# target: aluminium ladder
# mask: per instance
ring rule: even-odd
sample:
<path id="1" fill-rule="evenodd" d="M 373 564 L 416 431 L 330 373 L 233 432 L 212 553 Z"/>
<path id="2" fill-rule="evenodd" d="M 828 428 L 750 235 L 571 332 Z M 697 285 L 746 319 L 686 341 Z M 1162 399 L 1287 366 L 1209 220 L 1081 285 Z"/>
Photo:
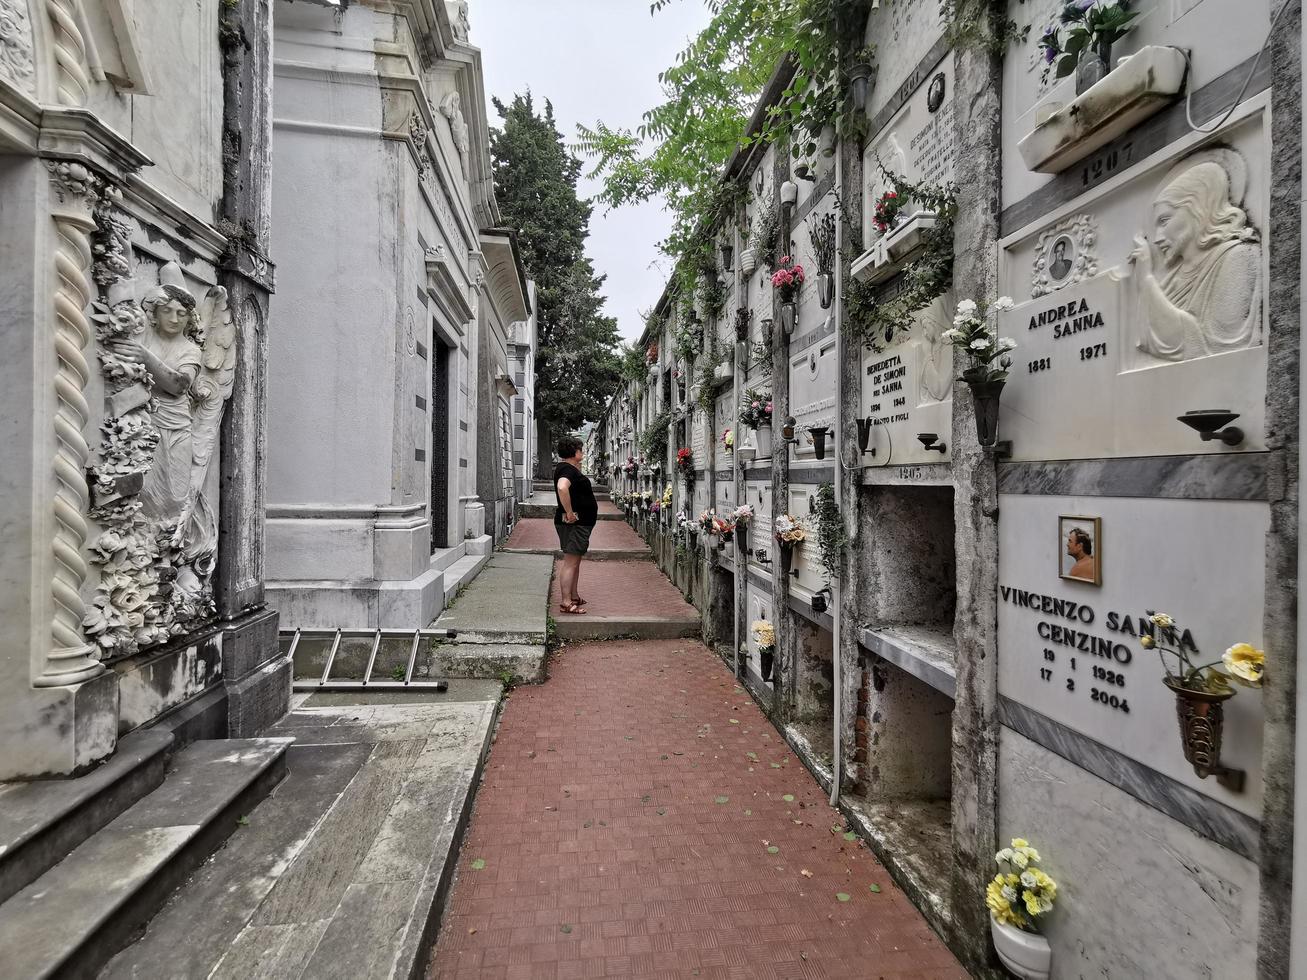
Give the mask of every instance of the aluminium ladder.
<path id="1" fill-rule="evenodd" d="M 320 680 L 299 679 L 293 680 L 293 690 L 298 692 L 315 691 L 417 690 L 438 693 L 446 691 L 448 686 L 445 680 L 414 680 L 413 676 L 419 645 L 423 639 L 456 639 L 457 631 L 453 629 L 417 629 L 412 631 L 399 629 L 308 629 L 296 628 L 293 633 L 287 657 L 293 662 L 294 654 L 301 638 L 333 636 L 332 643 Z M 362 680 L 332 680 L 331 673 L 342 637 L 372 636 L 372 644 Z M 407 638 L 412 637 L 404 680 L 370 680 L 382 638 Z"/>

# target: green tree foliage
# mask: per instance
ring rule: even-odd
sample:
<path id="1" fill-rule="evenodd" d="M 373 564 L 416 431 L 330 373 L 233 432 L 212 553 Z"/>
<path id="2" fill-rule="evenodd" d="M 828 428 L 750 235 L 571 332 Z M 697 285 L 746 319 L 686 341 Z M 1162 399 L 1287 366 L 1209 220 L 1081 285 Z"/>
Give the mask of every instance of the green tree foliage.
<path id="1" fill-rule="evenodd" d="M 490 133 L 496 196 L 504 222 L 516 231 L 526 273 L 537 285 L 536 417 L 542 430 L 552 439 L 600 417 L 606 399 L 618 382 L 620 363 L 616 319 L 602 313 L 604 299 L 599 292 L 605 278 L 597 274 L 584 252 L 592 206 L 575 191 L 582 164 L 566 150 L 549 101 L 539 113 L 530 94 L 515 95 L 510 104 L 492 101 L 503 123 Z"/>
<path id="2" fill-rule="evenodd" d="M 703 247 L 703 234 L 730 216 L 739 199 L 723 189 L 720 180 L 724 165 L 743 142 L 790 138 L 794 154 L 813 153 L 822 128 L 846 112 L 847 67 L 870 55 L 849 45 L 840 58 L 841 39 L 859 38 L 869 2 L 858 0 L 704 0 L 712 16 L 708 25 L 678 56 L 675 64 L 659 75 L 666 101 L 646 111 L 637 130 L 615 129 L 600 121 L 593 127 L 580 126 L 576 147 L 594 161 L 592 175 L 603 180 L 605 188 L 596 200 L 610 208 L 663 196 L 674 215 L 674 227 L 663 247 L 668 254 L 691 265 Z M 795 68 L 793 79 L 757 134 L 745 138 L 747 123 L 768 80 L 787 54 Z M 672 5 L 673 0 L 654 0 L 651 9 L 655 14 Z"/>

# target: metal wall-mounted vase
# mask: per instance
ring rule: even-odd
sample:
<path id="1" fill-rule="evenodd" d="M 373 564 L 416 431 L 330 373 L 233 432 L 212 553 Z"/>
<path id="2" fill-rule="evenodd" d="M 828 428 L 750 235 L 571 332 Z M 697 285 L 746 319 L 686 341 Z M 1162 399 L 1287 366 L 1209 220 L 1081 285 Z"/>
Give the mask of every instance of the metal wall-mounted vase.
<path id="1" fill-rule="evenodd" d="M 795 329 L 797 321 L 797 304 L 792 302 L 788 302 L 781 305 L 781 315 L 783 328 L 786 335 L 792 335 Z"/>
<path id="2" fill-rule="evenodd" d="M 1220 760 L 1223 726 L 1223 703 L 1234 695 L 1234 691 L 1212 693 L 1187 690 L 1167 680 L 1163 680 L 1176 696 L 1176 706 L 1184 756 L 1200 779 L 1210 775 L 1229 776 L 1232 772 L 1221 765 Z"/>
<path id="3" fill-rule="evenodd" d="M 817 276 L 817 283 L 819 302 L 822 309 L 829 309 L 833 303 L 834 291 L 834 278 L 832 273 L 826 272 L 820 272 Z"/>
<path id="4" fill-rule="evenodd" d="M 1076 69 L 1076 95 L 1082 94 L 1107 75 L 1110 71 L 1110 64 L 1111 52 L 1110 46 L 1105 46 L 1101 53 L 1090 49 L 1083 51 Z"/>
<path id="5" fill-rule="evenodd" d="M 982 447 L 994 447 L 998 437 L 999 411 L 1001 393 L 1005 385 L 1005 381 L 990 381 L 970 384 L 977 424 L 978 441 Z"/>

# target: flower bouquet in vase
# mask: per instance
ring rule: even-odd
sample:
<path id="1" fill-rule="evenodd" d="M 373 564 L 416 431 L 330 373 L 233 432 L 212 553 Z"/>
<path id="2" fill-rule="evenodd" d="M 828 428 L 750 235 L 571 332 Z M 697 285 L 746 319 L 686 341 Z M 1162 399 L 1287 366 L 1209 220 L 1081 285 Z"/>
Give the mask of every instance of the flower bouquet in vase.
<path id="1" fill-rule="evenodd" d="M 694 479 L 694 461 L 691 448 L 682 447 L 677 450 L 676 459 L 677 470 L 684 476 L 688 484 L 692 483 Z"/>
<path id="2" fill-rule="evenodd" d="M 1013 838 L 1010 847 L 1000 850 L 995 856 L 999 871 L 986 887 L 986 904 L 991 914 L 991 936 L 1000 960 L 1007 969 L 1022 980 L 1047 980 L 1051 967 L 1051 950 L 1047 940 L 1035 930 L 1035 920 L 1051 911 L 1057 895 L 1057 883 L 1038 866 L 1041 860 L 1039 853 L 1023 838 Z"/>
<path id="3" fill-rule="evenodd" d="M 1152 631 L 1141 634 L 1140 643 L 1145 649 L 1156 650 L 1166 673 L 1163 682 L 1175 695 L 1184 756 L 1200 779 L 1214 774 L 1221 784 L 1236 792 L 1242 789 L 1245 773 L 1221 765 L 1220 758 L 1223 729 L 1223 704 L 1237 693 L 1235 686 L 1258 687 L 1262 684 L 1265 660 L 1264 652 L 1245 642 L 1237 643 L 1226 650 L 1220 660 L 1195 665 L 1192 655 L 1198 652 L 1191 635 L 1166 613 L 1149 613 L 1148 626 Z"/>
<path id="4" fill-rule="evenodd" d="M 751 627 L 752 636 L 758 648 L 760 673 L 762 680 L 766 682 L 771 682 L 774 663 L 775 639 L 774 625 L 765 620 L 758 620 L 753 623 Z"/>
<path id="5" fill-rule="evenodd" d="M 941 336 L 966 356 L 968 365 L 961 375 L 971 389 L 977 421 L 978 439 L 983 447 L 992 447 L 997 443 L 998 430 L 999 402 L 1012 362 L 1010 353 L 1016 346 L 1014 339 L 997 337 L 995 319 L 997 314 L 1013 309 L 1013 299 L 1005 296 L 996 300 L 988 310 L 971 300 L 963 300 L 958 304 L 953 326 Z"/>
<path id="6" fill-rule="evenodd" d="M 788 574 L 791 569 L 794 548 L 807 538 L 807 530 L 803 522 L 787 513 L 780 516 L 774 521 L 774 534 L 781 551 L 782 572 Z"/>
<path id="7" fill-rule="evenodd" d="M 772 449 L 772 420 L 773 402 L 770 394 L 751 389 L 746 389 L 739 412 L 739 423 L 751 431 L 753 443 L 752 448 L 759 459 L 770 458 Z"/>
<path id="8" fill-rule="evenodd" d="M 791 256 L 786 255 L 781 258 L 779 265 L 771 277 L 771 282 L 774 289 L 778 290 L 781 303 L 782 325 L 787 335 L 792 334 L 795 328 L 797 319 L 797 294 L 805 280 L 805 274 L 802 266 L 794 262 Z"/>

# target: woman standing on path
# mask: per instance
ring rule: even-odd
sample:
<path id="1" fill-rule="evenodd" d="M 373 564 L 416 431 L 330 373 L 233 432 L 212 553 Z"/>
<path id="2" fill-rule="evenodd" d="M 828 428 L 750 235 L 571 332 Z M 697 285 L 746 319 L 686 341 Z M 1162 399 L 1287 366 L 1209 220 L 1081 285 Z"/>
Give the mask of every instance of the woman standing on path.
<path id="1" fill-rule="evenodd" d="M 590 536 L 597 520 L 598 507 L 590 481 L 580 470 L 583 448 L 581 441 L 572 436 L 563 436 L 556 446 L 560 461 L 555 469 L 554 481 L 557 503 L 554 520 L 563 556 L 560 593 L 561 612 L 571 614 L 583 614 L 585 602 L 576 591 L 582 559 L 588 549 Z"/>

